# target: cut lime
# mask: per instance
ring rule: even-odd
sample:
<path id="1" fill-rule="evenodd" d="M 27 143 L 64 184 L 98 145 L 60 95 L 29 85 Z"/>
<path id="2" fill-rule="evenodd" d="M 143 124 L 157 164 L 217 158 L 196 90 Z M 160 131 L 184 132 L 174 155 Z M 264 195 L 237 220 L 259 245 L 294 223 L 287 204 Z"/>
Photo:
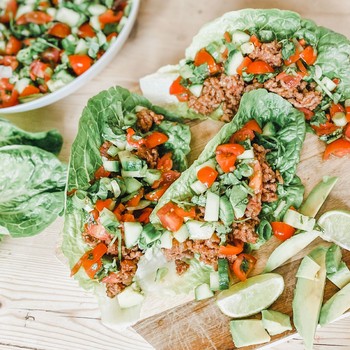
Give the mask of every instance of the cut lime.
<path id="1" fill-rule="evenodd" d="M 325 213 L 319 218 L 318 223 L 321 227 L 323 231 L 320 236 L 325 240 L 336 243 L 341 247 L 347 250 L 350 250 L 350 212 L 343 210 L 333 210 Z"/>
<path id="2" fill-rule="evenodd" d="M 284 289 L 284 281 L 281 275 L 273 273 L 268 273 L 249 278 L 244 282 L 240 282 L 230 287 L 229 289 L 219 293 L 216 301 L 218 306 L 223 313 L 233 318 L 239 318 L 253 315 L 269 307 L 282 293 Z"/>

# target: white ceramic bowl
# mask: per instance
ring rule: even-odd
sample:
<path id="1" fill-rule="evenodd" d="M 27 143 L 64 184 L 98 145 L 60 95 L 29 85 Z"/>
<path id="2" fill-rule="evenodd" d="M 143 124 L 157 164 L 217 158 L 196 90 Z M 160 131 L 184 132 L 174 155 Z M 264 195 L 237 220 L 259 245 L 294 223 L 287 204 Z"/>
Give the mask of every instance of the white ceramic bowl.
<path id="1" fill-rule="evenodd" d="M 102 57 L 98 60 L 84 73 L 65 86 L 58 90 L 42 97 L 29 102 L 6 108 L 0 108 L 0 114 L 8 114 L 28 111 L 40 108 L 49 105 L 73 93 L 103 70 L 112 60 L 122 47 L 129 35 L 134 25 L 137 15 L 140 3 L 140 0 L 133 0 L 133 4 L 127 21 L 114 43 L 109 48 Z"/>

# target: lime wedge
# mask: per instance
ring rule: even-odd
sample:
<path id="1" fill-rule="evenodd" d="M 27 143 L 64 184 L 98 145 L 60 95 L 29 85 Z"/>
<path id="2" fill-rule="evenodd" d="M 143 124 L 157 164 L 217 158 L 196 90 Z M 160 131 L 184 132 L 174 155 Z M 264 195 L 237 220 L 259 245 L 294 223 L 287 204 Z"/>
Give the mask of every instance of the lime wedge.
<path id="1" fill-rule="evenodd" d="M 240 282 L 230 287 L 229 289 L 219 293 L 216 302 L 221 311 L 228 316 L 234 318 L 239 318 L 253 315 L 269 307 L 282 293 L 284 289 L 284 281 L 281 275 L 273 273 L 268 273 L 249 278 L 244 282 Z"/>
<path id="2" fill-rule="evenodd" d="M 336 243 L 341 247 L 347 250 L 350 250 L 350 212 L 343 210 L 333 210 L 325 213 L 319 218 L 318 223 L 321 227 L 323 231 L 320 236 L 325 240 Z"/>

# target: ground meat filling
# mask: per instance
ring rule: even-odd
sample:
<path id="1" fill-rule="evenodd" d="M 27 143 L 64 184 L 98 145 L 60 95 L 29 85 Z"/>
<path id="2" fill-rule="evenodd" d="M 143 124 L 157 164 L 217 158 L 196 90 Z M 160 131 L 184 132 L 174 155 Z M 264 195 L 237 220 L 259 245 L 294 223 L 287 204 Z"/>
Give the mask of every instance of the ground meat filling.
<path id="1" fill-rule="evenodd" d="M 133 152 L 140 158 L 145 160 L 146 161 L 149 168 L 154 169 L 157 167 L 157 163 L 159 158 L 159 154 L 157 149 L 155 148 L 150 149 L 145 146 L 146 145 L 142 145 Z"/>
<path id="2" fill-rule="evenodd" d="M 149 132 L 155 122 L 158 126 L 164 118 L 162 115 L 157 114 L 154 112 L 146 108 L 141 110 L 136 114 L 137 120 L 137 125 L 141 132 L 145 133 Z"/>
<path id="3" fill-rule="evenodd" d="M 221 74 L 217 77 L 210 77 L 205 80 L 201 96 L 198 97 L 191 95 L 188 103 L 189 107 L 198 113 L 205 115 L 211 114 L 213 112 L 221 105 L 223 112 L 223 116 L 220 118 L 224 121 L 229 121 L 237 111 L 244 87 L 244 82 L 240 75 L 228 76 L 224 74 Z"/>
<path id="4" fill-rule="evenodd" d="M 261 60 L 266 62 L 270 65 L 276 67 L 280 67 L 283 65 L 282 50 L 282 45 L 275 40 L 269 43 L 263 43 L 259 46 L 255 46 L 254 51 L 248 55 L 250 59 L 255 60 Z"/>
<path id="5" fill-rule="evenodd" d="M 322 99 L 322 95 L 321 92 L 315 90 L 317 84 L 313 83 L 307 83 L 306 81 L 302 81 L 296 86 L 292 88 L 283 82 L 283 80 L 277 80 L 275 76 L 274 78 L 267 80 L 264 84 L 264 88 L 272 92 L 276 93 L 282 97 L 288 100 L 291 104 L 297 108 L 306 108 L 312 111 L 319 105 Z"/>

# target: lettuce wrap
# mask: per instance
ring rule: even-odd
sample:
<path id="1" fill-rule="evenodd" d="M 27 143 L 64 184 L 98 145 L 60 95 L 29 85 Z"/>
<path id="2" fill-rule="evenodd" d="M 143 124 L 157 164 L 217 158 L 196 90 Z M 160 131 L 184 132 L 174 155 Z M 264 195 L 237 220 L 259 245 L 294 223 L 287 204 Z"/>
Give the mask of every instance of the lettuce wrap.
<path id="1" fill-rule="evenodd" d="M 168 115 L 166 111 L 154 106 L 145 98 L 120 87 L 115 87 L 100 93 L 89 100 L 80 120 L 78 133 L 72 147 L 69 167 L 62 248 L 74 275 L 82 287 L 97 293 L 102 313 L 102 318 L 105 323 L 121 326 L 126 326 L 138 320 L 144 295 L 134 277 L 140 259 L 149 245 L 158 238 L 159 234 L 148 222 L 152 209 L 165 191 L 187 166 L 186 156 L 190 150 L 189 145 L 191 137 L 189 127 L 183 124 L 172 115 Z"/>
<path id="2" fill-rule="evenodd" d="M 301 18 L 299 14 L 293 12 L 274 9 L 263 10 L 259 9 L 246 9 L 227 13 L 202 27 L 186 51 L 185 57 L 176 65 L 162 67 L 159 71 L 141 79 L 140 84 L 143 94 L 152 101 L 188 118 L 198 118 L 209 117 L 227 122 L 231 120 L 237 112 L 240 100 L 243 94 L 253 89 L 264 88 L 283 97 L 304 113 L 305 118 L 310 126 L 307 130 L 315 133 L 328 144 L 335 142 L 326 154 L 342 155 L 343 147 L 350 147 L 343 138 L 344 128 L 348 122 L 346 107 L 350 106 L 350 41 L 344 36 L 326 28 L 316 25 L 313 21 Z"/>
<path id="3" fill-rule="evenodd" d="M 302 113 L 278 95 L 259 89 L 245 94 L 242 98 L 236 117 L 229 123 L 224 125 L 215 137 L 210 140 L 198 158 L 164 194 L 151 214 L 150 220 L 153 225 L 167 230 L 162 236 L 158 245 L 169 262 L 175 263 L 179 275 L 177 284 L 169 281 L 165 272 L 170 271 L 168 265 L 158 284 L 158 289 L 171 287 L 188 293 L 189 283 L 193 288 L 202 283 L 208 283 L 211 274 L 217 274 L 218 269 L 228 288 L 228 262 L 233 263 L 241 256 L 247 257 L 246 253 L 253 249 L 257 249 L 272 236 L 271 222 L 281 222 L 286 211 L 291 207 L 297 208 L 302 204 L 304 188 L 296 173 L 296 169 L 305 135 L 305 123 Z M 173 265 L 169 279 L 175 282 Z M 158 264 L 157 269 L 162 271 L 162 267 Z"/>

